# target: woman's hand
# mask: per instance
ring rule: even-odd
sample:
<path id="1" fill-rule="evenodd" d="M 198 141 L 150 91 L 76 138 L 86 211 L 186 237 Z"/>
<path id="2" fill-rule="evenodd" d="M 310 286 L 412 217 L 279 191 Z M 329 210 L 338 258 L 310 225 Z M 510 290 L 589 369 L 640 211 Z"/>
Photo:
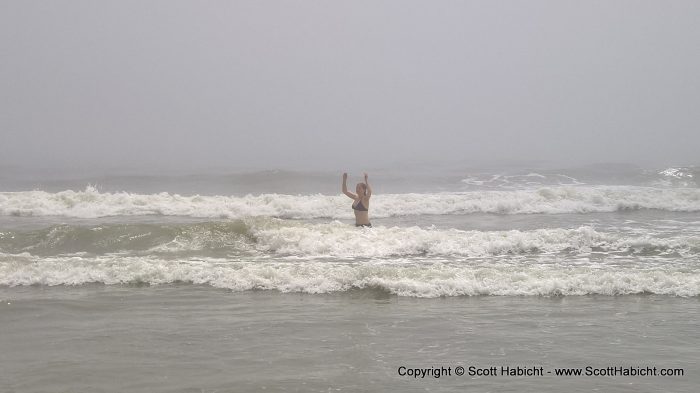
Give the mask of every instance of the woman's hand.
<path id="1" fill-rule="evenodd" d="M 368 174 L 366 173 L 364 173 L 364 178 L 366 184 L 368 180 Z"/>

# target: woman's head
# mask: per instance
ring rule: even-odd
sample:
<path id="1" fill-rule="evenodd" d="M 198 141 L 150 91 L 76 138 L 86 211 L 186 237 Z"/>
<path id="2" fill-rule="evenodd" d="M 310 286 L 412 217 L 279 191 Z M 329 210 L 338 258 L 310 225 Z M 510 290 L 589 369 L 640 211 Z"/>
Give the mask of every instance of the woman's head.
<path id="1" fill-rule="evenodd" d="M 366 195 L 366 184 L 362 182 L 361 182 L 356 185 L 356 192 L 359 196 L 363 196 Z"/>

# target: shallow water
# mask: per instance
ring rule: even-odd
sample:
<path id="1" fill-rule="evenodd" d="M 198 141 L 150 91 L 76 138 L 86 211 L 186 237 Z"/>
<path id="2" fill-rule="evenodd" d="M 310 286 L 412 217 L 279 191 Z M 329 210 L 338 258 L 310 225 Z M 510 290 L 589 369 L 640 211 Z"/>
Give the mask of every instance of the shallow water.
<path id="1" fill-rule="evenodd" d="M 230 392 L 253 391 L 289 392 L 368 391 L 516 391 L 520 392 L 565 391 L 652 392 L 662 391 L 691 392 L 700 382 L 697 327 L 700 322 L 699 299 L 658 296 L 498 297 L 463 297 L 424 299 L 398 297 L 373 289 L 321 295 L 283 294 L 273 291 L 230 292 L 205 286 L 173 285 L 150 287 L 88 285 L 79 287 L 24 287 L 0 289 L 0 369 L 4 370 L 0 379 L 5 392 L 45 391 L 50 392 Z M 539 367 L 552 372 L 555 368 L 608 366 L 682 368 L 685 375 L 672 377 L 530 376 L 450 376 L 418 378 L 398 375 L 399 366 L 414 367 Z"/>

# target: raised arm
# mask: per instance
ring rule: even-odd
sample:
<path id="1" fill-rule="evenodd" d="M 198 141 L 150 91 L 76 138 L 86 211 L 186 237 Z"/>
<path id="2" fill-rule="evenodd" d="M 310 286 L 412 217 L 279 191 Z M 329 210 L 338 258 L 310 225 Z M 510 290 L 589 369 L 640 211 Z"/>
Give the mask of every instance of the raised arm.
<path id="1" fill-rule="evenodd" d="M 368 182 L 368 177 L 367 173 L 364 173 L 364 180 L 366 187 L 366 197 L 368 198 L 371 196 L 372 192 L 372 190 Z"/>
<path id="2" fill-rule="evenodd" d="M 347 179 L 347 173 L 343 173 L 342 184 L 342 192 L 350 198 L 354 200 L 358 197 L 357 196 L 347 190 L 347 183 L 346 185 Z"/>

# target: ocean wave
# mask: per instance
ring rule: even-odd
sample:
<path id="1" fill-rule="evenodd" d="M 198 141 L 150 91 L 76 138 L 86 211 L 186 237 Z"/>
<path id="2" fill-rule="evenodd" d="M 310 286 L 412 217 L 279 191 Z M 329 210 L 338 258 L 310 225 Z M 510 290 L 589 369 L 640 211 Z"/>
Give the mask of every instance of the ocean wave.
<path id="1" fill-rule="evenodd" d="M 93 218 L 111 216 L 157 215 L 214 218 L 273 217 L 300 219 L 324 218 L 345 219 L 352 217 L 349 199 L 343 196 L 270 194 L 237 196 L 187 196 L 166 193 L 152 194 L 112 193 L 100 192 L 91 186 L 82 191 L 66 191 L 51 193 L 42 191 L 8 192 L 0 193 L 0 215 L 27 216 L 59 216 L 79 218 Z M 477 213 L 512 214 L 545 214 L 611 212 L 623 210 L 651 209 L 692 212 L 700 211 L 700 188 L 675 189 L 623 186 L 579 186 L 575 187 L 550 187 L 531 190 L 503 191 L 477 191 L 454 193 L 414 194 L 377 194 L 371 199 L 371 217 L 385 217 L 415 215 L 455 215 Z"/>
<path id="2" fill-rule="evenodd" d="M 328 223 L 314 223 L 265 218 L 252 218 L 243 220 L 181 224 L 118 224 L 89 226 L 59 225 L 32 231 L 0 231 L 0 252 L 11 254 L 27 253 L 45 256 L 85 253 L 95 255 L 118 253 L 135 255 L 166 254 L 176 257 L 190 256 L 262 255 L 281 256 L 294 256 L 307 259 L 332 257 L 337 258 L 384 258 L 408 256 L 436 256 L 483 257 L 504 255 L 577 254 L 601 253 L 605 254 L 687 256 L 700 254 L 700 237 L 693 233 L 678 233 L 670 237 L 658 237 L 648 233 L 606 232 L 587 226 L 572 229 L 546 228 L 530 230 L 487 231 L 407 227 L 391 227 L 379 226 L 369 229 L 361 229 L 336 221 Z"/>
<path id="3" fill-rule="evenodd" d="M 700 253 L 700 238 L 691 234 L 665 238 L 657 238 L 653 236 L 600 232 L 589 226 L 583 226 L 575 229 L 549 228 L 524 231 L 517 230 L 499 231 L 468 231 L 453 229 L 448 230 L 414 227 L 377 227 L 370 230 L 359 230 L 337 222 L 329 224 L 301 225 L 262 225 L 252 228 L 250 232 L 255 240 L 257 250 L 277 254 L 309 257 L 370 258 L 381 258 L 416 255 L 478 257 L 509 255 L 529 255 L 561 253 L 573 254 L 597 252 L 654 255 L 694 255 Z"/>
<path id="4" fill-rule="evenodd" d="M 34 255 L 78 254 L 82 253 L 99 254 L 132 252 L 133 253 L 164 252 L 188 252 L 200 251 L 215 252 L 221 250 L 244 250 L 250 247 L 247 224 L 240 220 L 231 221 L 178 224 L 119 224 L 84 226 L 63 224 L 30 231 L 0 231 L 0 252 L 11 253 L 30 253 Z"/>
<path id="5" fill-rule="evenodd" d="M 658 172 L 657 174 L 658 178 L 651 182 L 651 185 L 663 187 L 699 187 L 698 179 L 700 172 L 700 168 L 694 167 L 670 167 Z"/>
<path id="6" fill-rule="evenodd" d="M 80 285 L 89 283 L 118 284 L 142 284 L 155 285 L 181 282 L 210 285 L 235 291 L 258 290 L 275 290 L 283 292 L 326 293 L 359 289 L 376 288 L 401 296 L 425 297 L 491 295 L 529 295 L 542 296 L 599 294 L 604 295 L 619 295 L 648 293 L 681 296 L 700 296 L 700 271 L 686 267 L 642 268 L 595 264 L 562 266 L 554 263 L 446 263 L 442 262 L 424 263 L 373 261 L 348 263 L 330 262 L 309 262 L 229 261 L 213 259 L 171 261 L 150 257 L 117 257 L 107 256 L 94 258 L 72 257 L 39 258 L 28 255 L 0 256 L 0 285 L 10 286 L 33 285 Z"/>
<path id="7" fill-rule="evenodd" d="M 657 173 L 664 177 L 668 177 L 678 179 L 692 179 L 696 176 L 696 172 L 698 172 L 698 168 L 692 167 L 669 167 Z"/>
<path id="8" fill-rule="evenodd" d="M 523 174 L 494 174 L 490 173 L 484 174 L 472 174 L 462 179 L 461 183 L 469 187 L 475 187 L 489 189 L 508 189 L 539 188 L 547 186 L 572 186 L 586 184 L 571 176 L 560 174 L 542 174 L 534 172 Z"/>

